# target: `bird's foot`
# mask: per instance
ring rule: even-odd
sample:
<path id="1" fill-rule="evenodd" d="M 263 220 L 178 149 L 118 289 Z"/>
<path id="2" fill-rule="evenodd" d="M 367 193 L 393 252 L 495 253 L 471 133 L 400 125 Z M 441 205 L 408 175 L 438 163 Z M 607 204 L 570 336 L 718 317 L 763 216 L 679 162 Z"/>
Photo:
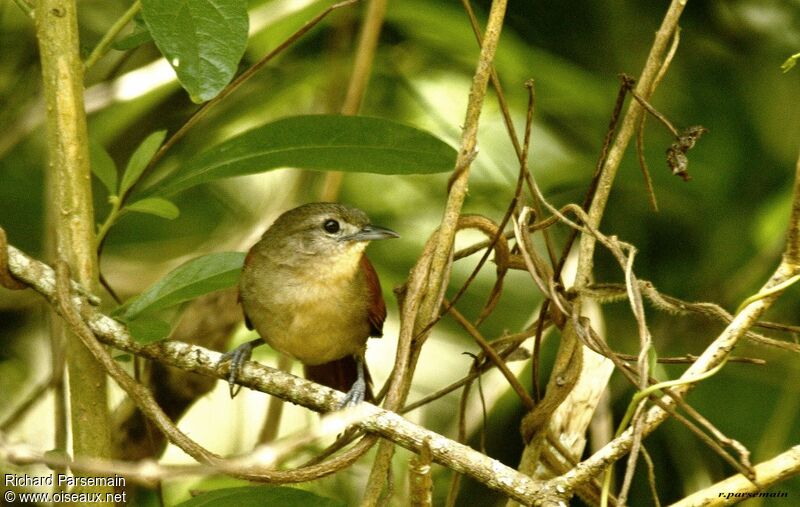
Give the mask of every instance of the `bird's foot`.
<path id="1" fill-rule="evenodd" d="M 253 349 L 264 342 L 259 338 L 240 345 L 234 349 L 223 354 L 217 363 L 218 366 L 225 362 L 230 361 L 228 376 L 229 390 L 232 399 L 240 392 L 242 386 L 236 384 L 237 377 L 245 362 L 249 361 L 251 357 Z"/>
<path id="2" fill-rule="evenodd" d="M 365 399 L 367 390 L 367 386 L 363 363 L 363 359 L 356 357 L 357 377 L 349 391 L 346 394 L 344 399 L 340 404 L 338 408 L 340 409 L 352 407 L 362 403 Z"/>
<path id="3" fill-rule="evenodd" d="M 362 379 L 357 379 L 351 388 L 346 394 L 344 399 L 338 408 L 341 409 L 356 406 L 365 400 L 366 390 L 366 382 Z"/>

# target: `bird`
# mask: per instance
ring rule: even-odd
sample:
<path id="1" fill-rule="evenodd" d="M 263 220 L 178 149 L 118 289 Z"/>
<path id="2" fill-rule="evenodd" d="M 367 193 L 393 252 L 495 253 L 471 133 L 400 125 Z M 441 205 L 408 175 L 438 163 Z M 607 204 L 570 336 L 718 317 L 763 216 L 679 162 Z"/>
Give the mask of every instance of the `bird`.
<path id="1" fill-rule="evenodd" d="M 238 372 L 251 355 L 253 348 L 265 342 L 274 349 L 303 363 L 306 378 L 347 393 L 339 408 L 356 405 L 371 397 L 368 372 L 365 365 L 366 343 L 369 337 L 380 337 L 387 312 L 378 276 L 365 251 L 369 241 L 400 237 L 394 230 L 373 225 L 364 211 L 344 204 L 326 202 L 305 204 L 285 212 L 277 218 L 246 255 L 239 283 L 239 297 L 247 327 L 256 331 L 261 337 L 243 344 L 222 356 L 219 363 L 230 361 L 228 380 L 232 398 L 238 392 L 235 383 Z"/>

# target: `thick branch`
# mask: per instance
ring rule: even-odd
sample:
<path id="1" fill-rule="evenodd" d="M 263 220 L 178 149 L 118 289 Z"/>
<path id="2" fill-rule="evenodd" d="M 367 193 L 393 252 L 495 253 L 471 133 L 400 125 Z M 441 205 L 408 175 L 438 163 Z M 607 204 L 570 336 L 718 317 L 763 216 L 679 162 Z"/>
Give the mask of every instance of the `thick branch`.
<path id="1" fill-rule="evenodd" d="M 78 27 L 75 0 L 38 0 L 35 10 L 36 33 L 40 51 L 44 97 L 46 102 L 49 164 L 47 181 L 49 189 L 48 193 L 53 199 L 49 216 L 53 218 L 51 226 L 55 228 L 57 257 L 67 262 L 79 283 L 90 289 L 96 284 L 97 268 L 94 244 L 94 220 L 86 118 L 83 99 L 83 67 L 79 57 Z M 111 447 L 105 371 L 75 336 L 69 336 L 67 344 L 73 448 L 75 455 L 110 458 Z"/>
<path id="2" fill-rule="evenodd" d="M 396 414 L 365 403 L 365 418 L 358 426 L 418 453 L 427 440 L 434 461 L 447 467 L 469 475 L 489 487 L 527 504 L 532 503 L 539 488 L 537 482 L 509 467 L 470 448 L 414 424 Z M 226 378 L 226 368 L 216 366 L 221 354 L 204 348 L 180 342 L 167 341 L 146 345 L 134 343 L 123 324 L 103 314 L 77 294 L 71 294 L 72 304 L 88 327 L 101 342 L 122 350 L 191 372 L 222 379 Z M 328 412 L 336 409 L 344 398 L 342 393 L 271 368 L 250 362 L 244 366 L 238 377 L 241 384 L 252 389 L 274 395 L 319 412 Z M 55 274 L 49 266 L 28 257 L 12 246 L 8 246 L 9 270 L 15 278 L 26 283 L 46 298 L 58 311 Z"/>

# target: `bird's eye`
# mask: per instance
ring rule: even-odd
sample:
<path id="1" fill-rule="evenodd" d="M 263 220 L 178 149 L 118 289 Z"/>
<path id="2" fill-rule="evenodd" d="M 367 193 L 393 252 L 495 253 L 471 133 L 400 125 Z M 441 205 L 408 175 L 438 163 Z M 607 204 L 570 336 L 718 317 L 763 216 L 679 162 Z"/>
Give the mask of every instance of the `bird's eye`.
<path id="1" fill-rule="evenodd" d="M 333 219 L 329 219 L 324 222 L 323 227 L 325 231 L 332 234 L 337 232 L 340 230 L 340 226 L 339 222 Z"/>

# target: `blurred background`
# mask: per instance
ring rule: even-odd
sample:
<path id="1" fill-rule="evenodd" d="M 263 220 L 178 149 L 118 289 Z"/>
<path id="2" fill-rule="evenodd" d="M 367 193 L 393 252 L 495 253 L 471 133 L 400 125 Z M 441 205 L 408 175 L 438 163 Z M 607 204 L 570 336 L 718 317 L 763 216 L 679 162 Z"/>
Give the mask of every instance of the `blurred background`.
<path id="1" fill-rule="evenodd" d="M 620 169 L 601 229 L 637 246 L 636 274 L 664 292 L 684 300 L 716 302 L 731 312 L 761 285 L 780 260 L 800 137 L 800 68 L 782 74 L 780 64 L 800 48 L 800 1 L 735 0 L 727 2 L 690 2 L 682 18 L 680 48 L 652 103 L 679 128 L 701 124 L 709 131 L 689 154 L 690 183 L 671 175 L 663 159 L 671 135 L 651 117 L 645 135 L 645 151 L 661 211 L 651 211 L 632 144 Z M 527 79 L 534 79 L 537 100 L 529 167 L 549 200 L 556 205 L 582 201 L 607 128 L 622 72 L 638 76 L 668 2 L 585 1 L 580 3 L 511 1 L 495 64 L 520 135 L 524 130 Z M 126 215 L 110 234 L 100 268 L 123 299 L 140 292 L 182 261 L 211 251 L 246 250 L 281 211 L 319 198 L 325 174 L 284 169 L 197 187 L 176 196 L 181 216 L 171 221 L 140 214 Z M 436 0 L 391 1 L 361 114 L 394 119 L 430 131 L 456 147 L 478 50 L 461 4 Z M 363 5 L 337 10 L 228 98 L 169 152 L 159 171 L 178 167 L 187 157 L 245 130 L 283 116 L 339 111 L 347 87 Z M 32 23 L 11 1 L 0 4 L 0 221 L 12 245 L 41 258 L 45 239 L 43 172 L 47 162 L 38 56 Z M 800 442 L 800 362 L 796 353 L 743 343 L 735 353 L 768 361 L 767 366 L 732 363 L 693 392 L 688 401 L 727 435 L 750 448 L 754 464 Z M 120 167 L 146 135 L 161 128 L 174 132 L 196 108 L 151 42 L 127 53 L 113 51 L 86 75 L 90 137 L 104 146 Z M 389 313 L 384 339 L 370 341 L 368 361 L 379 386 L 393 364 L 398 312 L 392 289 L 401 285 L 443 212 L 448 176 L 389 176 L 354 174 L 345 176 L 339 200 L 364 209 L 375 222 L 400 232 L 402 240 L 371 245 L 369 252 L 381 279 Z M 49 375 L 50 358 L 44 307 L 36 294 L 0 291 L 0 418 Z M 666 504 L 735 472 L 682 426 L 670 420 L 644 442 L 654 460 L 660 500 Z M 481 120 L 478 157 L 473 165 L 465 210 L 500 221 L 512 197 L 518 164 L 491 90 Z M 183 418 L 180 427 L 212 450 L 228 454 L 253 448 L 266 410 L 267 395 L 247 391 L 231 401 L 222 382 Z M 516 468 L 523 445 L 517 429 L 524 410 L 494 371 L 482 381 L 488 414 L 484 423 L 474 390 L 468 413 L 471 444 L 478 447 L 483 430 L 487 453 Z M 450 318 L 443 319 L 426 345 L 409 402 L 465 376 L 479 347 Z M 242 68 L 255 62 L 331 2 L 296 0 L 250 1 L 250 37 Z M 699 354 L 723 327 L 704 318 L 668 316 L 646 307 L 659 356 Z M 535 318 L 541 298 L 526 273 L 510 273 L 498 308 L 480 328 L 486 338 L 518 331 Z M 87 53 L 130 4 L 115 0 L 79 2 L 81 41 Z M 602 318 L 608 342 L 615 350 L 636 354 L 639 339 L 627 303 L 604 305 Z M 53 402 L 48 394 L 13 429 L 13 437 L 49 450 L 53 446 Z M 352 503 L 359 499 L 372 461 L 364 459 L 347 471 L 302 487 Z M 409 418 L 449 437 L 456 437 L 457 393 L 408 414 Z M 463 314 L 476 318 L 494 281 L 494 266 L 489 264 L 458 305 Z M 790 288 L 769 313 L 768 320 L 798 325 L 800 288 Z M 188 497 L 189 489 L 206 489 L 233 479 L 168 481 L 163 493 L 171 504 Z M 501 505 L 504 498 L 464 479 L 459 505 Z M 626 380 L 613 375 L 609 401 L 617 423 L 633 393 Z M 317 415 L 288 406 L 280 429 L 283 435 L 317 423 Z M 599 250 L 595 278 L 602 283 L 623 281 L 616 262 Z M 396 453 L 395 503 L 404 505 L 408 452 Z M 631 496 L 633 505 L 652 505 L 644 469 L 639 467 Z M 451 297 L 477 262 L 477 255 L 456 263 L 449 293 Z M 435 466 L 435 505 L 443 503 L 452 472 Z M 95 181 L 96 222 L 110 210 L 104 188 Z M 676 378 L 686 366 L 670 365 L 654 372 L 659 379 Z M 800 499 L 800 484 L 789 480 L 775 489 Z M 240 325 L 227 349 L 253 337 Z M 530 366 L 524 360 L 513 365 L 528 386 Z M 272 365 L 276 356 L 265 346 L 254 358 Z M 482 239 L 478 234 L 462 233 L 457 248 Z M 179 450 L 168 448 L 167 462 L 189 460 Z M 545 364 L 556 348 L 556 339 L 545 342 Z M 481 20 L 485 20 L 488 1 L 474 4 Z M 560 228 L 553 236 L 562 245 L 568 231 Z M 172 309 L 165 317 L 177 319 L 180 309 Z M 776 337 L 797 343 L 797 335 Z"/>

